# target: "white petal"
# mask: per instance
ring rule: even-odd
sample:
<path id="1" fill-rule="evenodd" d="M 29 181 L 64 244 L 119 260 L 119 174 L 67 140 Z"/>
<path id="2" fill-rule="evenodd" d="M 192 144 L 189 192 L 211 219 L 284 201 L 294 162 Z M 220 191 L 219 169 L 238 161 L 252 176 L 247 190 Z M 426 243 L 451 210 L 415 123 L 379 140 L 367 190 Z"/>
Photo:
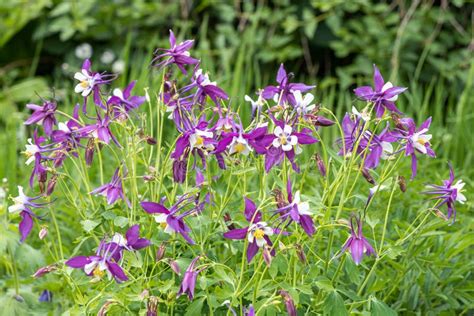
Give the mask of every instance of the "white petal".
<path id="1" fill-rule="evenodd" d="M 87 80 L 87 78 L 84 74 L 80 72 L 76 72 L 74 75 L 74 79 L 81 81 Z"/>
<path id="2" fill-rule="evenodd" d="M 272 142 L 272 145 L 276 148 L 280 147 L 281 143 L 280 145 L 280 141 L 279 138 L 275 138 Z"/>
<path id="3" fill-rule="evenodd" d="M 272 236 L 274 233 L 273 229 L 269 227 L 264 227 L 263 230 L 265 234 L 265 235 L 270 236 Z"/>
<path id="4" fill-rule="evenodd" d="M 382 86 L 381 92 L 384 92 L 389 89 L 393 87 L 393 84 L 390 82 L 386 82 L 383 87 Z"/>
<path id="5" fill-rule="evenodd" d="M 308 202 L 302 202 L 298 204 L 298 211 L 300 215 L 312 215 L 311 210 L 310 212 L 310 207 Z"/>
<path id="6" fill-rule="evenodd" d="M 415 148 L 424 154 L 428 153 L 427 152 L 427 150 L 425 146 L 417 142 L 415 142 L 414 145 Z"/>
<path id="7" fill-rule="evenodd" d="M 85 265 L 84 268 L 84 272 L 87 274 L 89 274 L 94 270 L 98 263 L 97 261 L 92 261 L 92 262 Z"/>
<path id="8" fill-rule="evenodd" d="M 159 214 L 154 216 L 156 222 L 159 223 L 166 223 L 167 218 L 167 214 Z"/>
<path id="9" fill-rule="evenodd" d="M 289 137 L 289 144 L 293 146 L 297 144 L 298 142 L 298 138 L 294 135 L 293 135 Z"/>
<path id="10" fill-rule="evenodd" d="M 260 248 L 264 246 L 265 244 L 266 246 L 266 240 L 263 238 L 256 238 L 256 242 L 258 247 Z"/>
<path id="11" fill-rule="evenodd" d="M 75 87 L 74 91 L 76 92 L 74 93 L 80 93 L 86 89 L 80 84 L 77 84 Z"/>
<path id="12" fill-rule="evenodd" d="M 314 95 L 310 93 L 307 93 L 304 98 L 304 103 L 306 106 L 310 104 L 314 99 Z"/>
<path id="13" fill-rule="evenodd" d="M 288 143 L 284 145 L 282 145 L 283 152 L 284 151 L 289 151 L 294 147 L 290 144 Z"/>
<path id="14" fill-rule="evenodd" d="M 283 130 L 286 135 L 291 135 L 292 131 L 292 127 L 289 125 L 285 125 Z"/>
<path id="15" fill-rule="evenodd" d="M 293 199 L 293 203 L 294 203 L 298 204 L 300 201 L 300 191 L 296 191 L 296 192 Z"/>
<path id="16" fill-rule="evenodd" d="M 120 89 L 116 88 L 113 91 L 113 95 L 121 99 L 122 101 L 124 98 L 123 93 Z"/>
<path id="17" fill-rule="evenodd" d="M 278 137 L 280 137 L 282 135 L 283 131 L 281 127 L 280 126 L 276 126 L 274 130 L 274 135 Z"/>

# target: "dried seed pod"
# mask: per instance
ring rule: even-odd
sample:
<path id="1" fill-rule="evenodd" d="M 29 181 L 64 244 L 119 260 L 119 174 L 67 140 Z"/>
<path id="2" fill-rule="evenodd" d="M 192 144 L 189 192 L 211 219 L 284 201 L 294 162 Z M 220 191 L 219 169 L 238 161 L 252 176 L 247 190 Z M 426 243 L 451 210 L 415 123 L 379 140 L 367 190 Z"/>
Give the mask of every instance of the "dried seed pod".
<path id="1" fill-rule="evenodd" d="M 307 260 L 304 251 L 303 247 L 299 244 L 295 244 L 296 252 L 299 259 L 303 264 L 306 264 Z"/>
<path id="2" fill-rule="evenodd" d="M 48 232 L 48 231 L 47 227 L 43 226 L 39 232 L 39 234 L 38 235 L 40 240 L 42 240 L 47 236 Z"/>
<path id="3" fill-rule="evenodd" d="M 164 257 L 166 250 L 166 245 L 165 243 L 161 243 L 159 247 L 156 252 L 156 261 L 160 261 Z"/>
<path id="4" fill-rule="evenodd" d="M 56 174 L 54 174 L 50 179 L 47 186 L 46 191 L 46 193 L 48 196 L 52 194 L 55 188 L 57 181 L 58 175 Z"/>
<path id="5" fill-rule="evenodd" d="M 263 256 L 264 260 L 268 267 L 269 265 L 270 267 L 273 258 L 270 251 L 270 247 L 267 245 L 263 247 Z"/>
<path id="6" fill-rule="evenodd" d="M 278 208 L 282 208 L 287 205 L 286 204 L 284 196 L 281 190 L 277 188 L 276 188 L 272 191 L 272 195 L 274 196 Z"/>
<path id="7" fill-rule="evenodd" d="M 317 153 L 316 152 L 315 157 L 318 169 L 320 173 L 323 177 L 326 177 L 327 172 L 326 167 L 323 160 L 319 154 Z"/>
<path id="8" fill-rule="evenodd" d="M 224 220 L 226 225 L 229 230 L 231 230 L 235 229 L 235 225 L 232 223 L 232 219 L 229 213 L 226 212 L 223 217 L 224 217 Z"/>

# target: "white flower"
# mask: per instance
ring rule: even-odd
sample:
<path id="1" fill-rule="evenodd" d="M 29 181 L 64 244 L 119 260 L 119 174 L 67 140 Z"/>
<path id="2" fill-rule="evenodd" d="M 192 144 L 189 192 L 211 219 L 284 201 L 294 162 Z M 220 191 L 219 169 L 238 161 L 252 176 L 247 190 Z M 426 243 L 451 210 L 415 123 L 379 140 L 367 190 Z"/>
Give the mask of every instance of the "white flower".
<path id="1" fill-rule="evenodd" d="M 112 72 L 117 73 L 122 73 L 125 69 L 125 62 L 122 60 L 116 60 L 112 65 Z"/>
<path id="2" fill-rule="evenodd" d="M 382 88 L 381 91 L 382 93 L 389 89 L 393 87 L 393 84 L 390 82 L 386 82 Z M 394 102 L 395 101 L 398 99 L 398 95 L 396 95 L 389 99 L 385 99 L 388 101 Z"/>
<path id="3" fill-rule="evenodd" d="M 154 216 L 156 222 L 159 223 L 162 228 L 164 228 L 164 232 L 170 234 L 174 233 L 175 231 L 167 222 L 167 214 L 162 213 Z"/>
<path id="4" fill-rule="evenodd" d="M 295 135 L 291 135 L 292 133 L 292 127 L 288 125 L 285 125 L 283 129 L 279 126 L 277 126 L 274 130 L 274 135 L 277 137 L 273 140 L 272 145 L 276 148 L 282 147 L 283 151 L 290 151 L 293 147 L 293 146 L 297 145 L 298 139 Z"/>
<path id="5" fill-rule="evenodd" d="M 264 237 L 273 235 L 273 229 L 269 227 L 268 227 L 266 222 L 259 222 L 254 224 L 253 224 L 249 227 L 248 232 L 247 238 L 249 243 L 253 243 L 255 239 L 255 241 L 258 247 L 260 248 L 266 245 L 268 243 L 267 242 Z"/>
<path id="6" fill-rule="evenodd" d="M 76 85 L 74 89 L 75 93 L 80 93 L 84 97 L 88 96 L 91 92 L 95 85 L 95 78 L 89 74 L 87 70 L 82 68 L 82 72 L 76 72 L 74 76 L 74 79 L 81 81 Z"/>
<path id="7" fill-rule="evenodd" d="M 298 212 L 301 215 L 312 215 L 312 212 L 310 211 L 310 207 L 308 202 L 307 201 L 303 202 L 301 202 L 300 197 L 300 191 L 297 191 L 295 194 L 293 201 L 293 204 L 297 206 Z"/>
<path id="8" fill-rule="evenodd" d="M 382 141 L 381 144 L 383 150 L 382 153 L 381 158 L 385 160 L 388 160 L 396 158 L 392 155 L 394 151 L 392 144 L 389 142 Z"/>
<path id="9" fill-rule="evenodd" d="M 76 47 L 75 52 L 76 57 L 80 59 L 87 59 L 91 57 L 93 52 L 92 47 L 91 45 L 87 43 L 84 43 Z"/>
<path id="10" fill-rule="evenodd" d="M 32 163 L 32 162 L 36 160 L 36 156 L 35 154 L 40 152 L 40 148 L 36 145 L 32 143 L 32 139 L 30 138 L 28 138 L 28 144 L 25 145 L 26 149 L 23 153 L 27 156 L 28 159 L 26 160 L 25 164 L 28 165 Z"/>
<path id="11" fill-rule="evenodd" d="M 430 134 L 424 134 L 429 130 L 425 128 L 420 131 L 413 134 L 410 138 L 415 148 L 424 154 L 428 153 L 427 152 L 425 145 L 427 143 L 429 144 L 430 139 L 431 141 L 432 135 Z"/>
<path id="12" fill-rule="evenodd" d="M 452 188 L 456 189 L 457 193 L 456 197 L 456 201 L 461 202 L 459 203 L 464 204 L 465 203 L 467 199 L 463 193 L 462 192 L 465 185 L 465 184 L 462 180 L 458 180 L 452 187 Z"/>
<path id="13" fill-rule="evenodd" d="M 29 201 L 28 197 L 24 194 L 23 188 L 22 186 L 18 186 L 18 196 L 13 198 L 14 203 L 15 204 L 8 207 L 8 211 L 11 213 L 16 213 L 25 210 L 25 203 L 26 205 Z"/>
<path id="14" fill-rule="evenodd" d="M 249 145 L 246 139 L 244 139 L 242 135 L 239 135 L 239 137 L 234 137 L 230 145 L 230 154 L 237 153 L 241 153 L 247 156 L 252 150 L 252 149 Z"/>
<path id="15" fill-rule="evenodd" d="M 205 138 L 211 138 L 213 137 L 213 133 L 209 131 L 204 131 L 197 129 L 195 131 L 189 138 L 191 149 L 195 148 L 211 150 L 215 147 L 211 144 L 205 144 Z"/>
<path id="16" fill-rule="evenodd" d="M 101 62 L 105 64 L 109 64 L 113 62 L 115 58 L 115 56 L 114 52 L 110 50 L 105 50 L 107 51 L 104 51 L 100 58 Z"/>
<path id="17" fill-rule="evenodd" d="M 314 96 L 310 93 L 305 94 L 303 98 L 301 91 L 297 90 L 298 91 L 292 91 L 294 97 L 296 102 L 295 107 L 296 110 L 298 114 L 303 115 L 309 113 L 315 108 L 315 104 L 311 104 L 314 99 Z"/>

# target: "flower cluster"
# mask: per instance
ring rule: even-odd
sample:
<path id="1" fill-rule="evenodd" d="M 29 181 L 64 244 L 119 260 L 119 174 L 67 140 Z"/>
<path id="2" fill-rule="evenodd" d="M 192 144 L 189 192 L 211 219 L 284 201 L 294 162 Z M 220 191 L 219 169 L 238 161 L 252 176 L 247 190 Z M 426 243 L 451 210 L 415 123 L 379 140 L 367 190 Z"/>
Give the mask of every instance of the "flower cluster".
<path id="1" fill-rule="evenodd" d="M 276 76 L 276 83 L 258 90 L 255 98 L 246 95 L 244 100 L 250 103 L 249 117 L 241 116 L 230 107 L 229 96 L 201 67 L 201 62 L 189 53 L 195 41 L 187 40 L 178 44 L 174 33 L 170 31 L 170 47 L 156 49 L 151 65 L 163 71 L 163 81 L 158 96 L 160 115 L 166 113 L 166 120 L 177 135 L 170 148 L 160 175 L 150 163 L 154 154 L 139 156 L 154 175 L 137 176 L 135 165 L 127 169 L 129 156 L 118 157 L 115 149 L 128 153 L 129 139 L 124 137 L 119 127 L 130 131 L 134 127 L 133 116 L 145 101 L 151 99 L 132 93 L 137 81 L 132 81 L 123 89 L 106 89 L 117 76 L 93 71 L 90 60 L 86 60 L 74 77 L 78 82 L 73 91 L 81 96 L 82 106 L 78 103 L 70 115 L 60 111 L 56 100 L 43 100 L 42 105 L 28 104 L 27 108 L 34 111 L 24 124 L 42 126 L 43 136 L 36 128 L 24 151 L 27 166 L 34 163 L 29 183 L 33 190 L 38 183 L 40 196 L 28 197 L 21 186 L 9 209 L 9 213 L 19 213 L 22 218 L 19 227 L 22 243 L 30 233 L 35 219 L 42 219 L 35 210 L 54 204 L 49 199 L 66 168 L 66 161 L 71 161 L 81 173 L 94 163 L 99 163 L 102 173 L 102 152 L 108 147 L 117 159 L 111 180 L 94 189 L 88 187 L 87 194 L 103 196 L 106 204 L 127 213 L 130 226 L 125 235 L 116 232 L 94 237 L 99 244 L 94 254 L 75 256 L 64 262 L 66 266 L 83 270 L 95 282 L 106 276 L 119 282 L 127 281 L 126 253 L 133 253 L 151 245 L 151 240 L 139 236 L 140 223 L 154 232 L 153 218 L 165 235 L 165 242 L 192 249 L 193 258 L 183 276 L 177 296 L 186 295 L 193 300 L 198 275 L 213 264 L 199 264 L 199 260 L 208 260 L 204 247 L 205 239 L 198 235 L 192 219 L 204 214 L 213 220 L 219 236 L 229 240 L 242 240 L 234 244 L 242 247 L 243 266 L 257 260 L 271 266 L 281 241 L 296 233 L 301 238 L 313 239 L 319 232 L 318 208 L 311 204 L 303 183 L 301 169 L 317 168 L 325 181 L 334 181 L 336 186 L 358 166 L 361 173 L 374 187 L 370 189 L 365 207 L 358 213 L 350 215 L 344 226 L 351 231 L 346 243 L 340 243 L 339 256 L 348 251 L 357 266 L 365 256 L 378 256 L 363 232 L 365 214 L 377 192 L 388 186 L 383 183 L 377 183 L 371 175 L 372 170 L 389 165 L 393 171 L 403 156 L 411 157 L 412 180 L 416 175 L 419 155 L 436 156 L 431 146 L 430 117 L 418 127 L 413 119 L 404 116 L 394 102 L 406 89 L 385 81 L 378 68 L 374 66 L 374 87 L 364 86 L 354 90 L 356 96 L 368 104 L 360 111 L 354 106 L 351 113 L 346 113 L 340 124 L 341 138 L 336 141 L 337 153 L 332 156 L 341 161 L 340 177 L 332 179 L 336 170 L 327 157 L 326 146 L 319 146 L 322 134 L 336 123 L 331 112 L 313 101 L 315 97 L 309 92 L 316 86 L 293 82 L 294 76 L 281 64 Z M 212 186 L 226 171 L 248 167 L 261 171 L 260 177 L 276 179 L 272 188 L 275 200 L 269 203 L 265 187 L 259 188 L 258 201 L 255 193 L 244 190 L 244 211 L 232 213 L 223 210 L 209 215 L 207 210 L 216 206 Z M 429 193 L 438 201 L 436 207 L 447 204 L 449 218 L 456 218 L 455 202 L 464 203 L 463 182 L 454 180 L 454 172 L 450 164 L 450 178 L 441 185 L 429 185 Z M 281 288 L 278 292 L 290 315 L 296 315 L 296 305 L 289 293 Z M 62 261 L 38 270 L 36 277 L 57 270 Z M 175 258 L 165 258 L 175 274 L 181 273 Z M 148 300 L 149 315 L 156 314 L 157 299 Z M 307 260 L 299 242 L 293 246 L 302 262 Z M 166 253 L 163 243 L 156 254 L 156 261 L 160 262 Z M 150 135 L 141 138 L 147 144 L 157 144 Z M 51 301 L 52 293 L 46 291 L 40 300 Z M 148 189 L 142 192 L 136 182 L 141 179 Z M 247 315 L 255 314 L 253 306 L 249 305 Z M 148 215 L 134 213 L 141 207 Z M 48 199 L 46 203 L 36 203 L 39 198 Z M 189 181 L 196 185 L 196 189 L 189 189 Z M 341 205 L 349 198 L 342 194 Z M 66 117 L 66 121 L 58 122 L 58 117 Z M 305 158 L 315 156 L 315 162 Z M 39 235 L 45 239 L 46 231 Z M 227 205 L 226 196 L 222 205 Z M 169 183 L 172 189 L 165 188 Z"/>

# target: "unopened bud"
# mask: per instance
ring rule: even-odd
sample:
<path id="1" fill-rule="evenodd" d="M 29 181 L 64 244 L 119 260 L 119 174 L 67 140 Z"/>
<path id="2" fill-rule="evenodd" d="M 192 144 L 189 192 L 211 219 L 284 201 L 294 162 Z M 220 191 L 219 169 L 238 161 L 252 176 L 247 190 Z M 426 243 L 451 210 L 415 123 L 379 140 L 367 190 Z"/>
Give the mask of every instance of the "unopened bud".
<path id="1" fill-rule="evenodd" d="M 49 181 L 47 187 L 46 193 L 48 196 L 52 194 L 55 188 L 57 182 L 57 178 L 58 178 L 57 174 L 54 174 Z"/>
<path id="2" fill-rule="evenodd" d="M 327 173 L 326 167 L 323 160 L 319 154 L 317 153 L 316 153 L 315 157 L 318 169 L 320 173 L 323 177 L 325 177 Z"/>
<path id="3" fill-rule="evenodd" d="M 169 263 L 170 266 L 173 271 L 174 272 L 178 275 L 180 275 L 180 268 L 176 261 L 172 260 Z"/>
<path id="4" fill-rule="evenodd" d="M 224 215 L 224 220 L 226 225 L 229 230 L 231 230 L 235 229 L 235 225 L 232 223 L 232 219 L 229 213 L 226 212 Z"/>
<path id="5" fill-rule="evenodd" d="M 156 145 L 157 143 L 156 139 L 150 136 L 146 136 L 145 139 L 147 143 L 147 144 L 152 145 Z"/>
<path id="6" fill-rule="evenodd" d="M 281 190 L 277 188 L 276 188 L 272 191 L 272 195 L 273 195 L 276 202 L 278 208 L 282 208 L 286 206 L 286 204 L 284 196 Z"/>
<path id="7" fill-rule="evenodd" d="M 54 264 L 39 268 L 33 275 L 34 278 L 38 278 L 43 276 L 44 275 L 53 271 L 56 271 L 58 267 L 57 268 L 57 264 Z"/>
<path id="8" fill-rule="evenodd" d="M 115 301 L 113 300 L 106 300 L 104 304 L 101 307 L 98 312 L 97 316 L 105 316 L 107 314 L 108 310 L 110 307 Z"/>
<path id="9" fill-rule="evenodd" d="M 350 226 L 350 222 L 346 219 L 339 219 L 335 222 L 341 225 L 344 225 L 349 227 Z"/>
<path id="10" fill-rule="evenodd" d="M 47 236 L 48 232 L 48 231 L 47 227 L 43 226 L 39 232 L 39 239 L 42 240 Z"/>
<path id="11" fill-rule="evenodd" d="M 268 267 L 269 265 L 270 267 L 272 260 L 272 256 L 268 246 L 264 246 L 266 247 L 263 247 L 263 256 L 264 260 Z"/>
<path id="12" fill-rule="evenodd" d="M 406 192 L 407 187 L 406 180 L 403 176 L 398 176 L 398 182 L 400 189 L 402 192 Z"/>
<path id="13" fill-rule="evenodd" d="M 144 174 L 143 179 L 145 182 L 149 182 L 155 180 L 155 176 L 151 175 L 145 175 Z"/>
<path id="14" fill-rule="evenodd" d="M 90 138 L 87 144 L 85 151 L 85 157 L 86 165 L 89 166 L 91 165 L 93 160 L 95 148 L 95 142 L 94 138 Z"/>
<path id="15" fill-rule="evenodd" d="M 364 177 L 367 181 L 368 182 L 371 184 L 375 185 L 376 183 L 372 176 L 371 175 L 368 169 L 366 168 L 361 168 L 361 172 Z"/>
<path id="16" fill-rule="evenodd" d="M 147 305 L 147 312 L 146 316 L 156 316 L 157 314 L 158 297 L 152 296 L 150 297 L 149 297 Z"/>
<path id="17" fill-rule="evenodd" d="M 156 252 L 156 261 L 158 261 L 162 260 L 165 254 L 166 249 L 166 245 L 165 243 L 161 243 L 159 247 Z"/>
<path id="18" fill-rule="evenodd" d="M 299 244 L 297 244 L 295 245 L 296 249 L 296 252 L 299 259 L 303 264 L 306 264 L 307 260 L 306 259 L 306 255 L 305 255 L 303 247 Z"/>
<path id="19" fill-rule="evenodd" d="M 431 209 L 431 210 L 436 217 L 437 215 L 437 217 L 442 219 L 446 221 L 448 221 L 448 219 L 445 214 L 440 211 L 439 209 L 435 208 L 436 209 Z"/>
<path id="20" fill-rule="evenodd" d="M 149 297 L 149 291 L 148 289 L 144 289 L 140 295 L 139 296 L 140 299 L 143 300 Z"/>

